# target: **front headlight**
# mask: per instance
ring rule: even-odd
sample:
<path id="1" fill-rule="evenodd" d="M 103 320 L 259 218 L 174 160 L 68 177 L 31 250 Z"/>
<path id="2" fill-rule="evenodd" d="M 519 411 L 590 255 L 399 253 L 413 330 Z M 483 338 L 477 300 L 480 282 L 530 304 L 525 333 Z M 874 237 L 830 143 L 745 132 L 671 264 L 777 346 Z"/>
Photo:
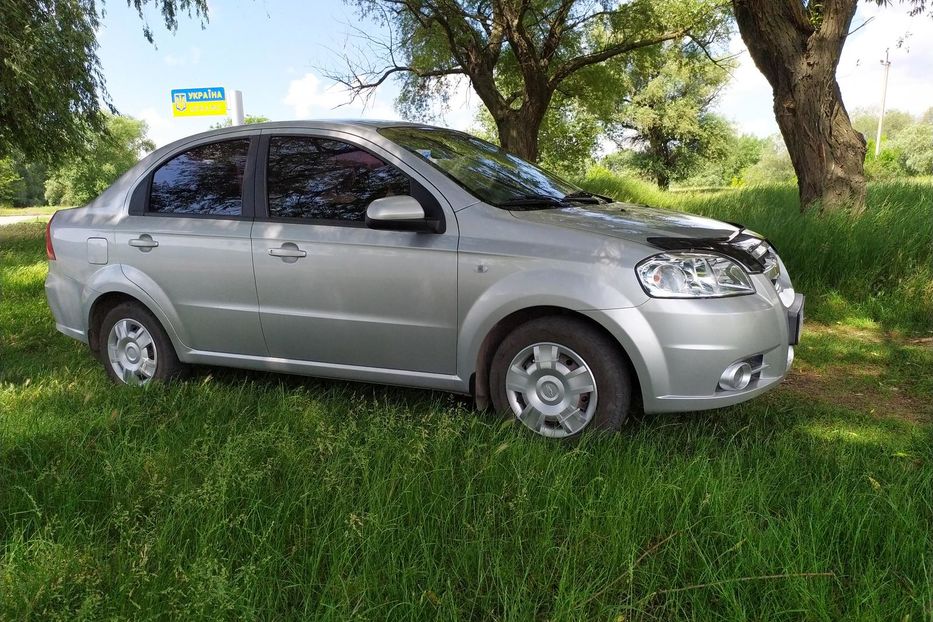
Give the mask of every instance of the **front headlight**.
<path id="1" fill-rule="evenodd" d="M 748 275 L 740 264 L 722 255 L 704 252 L 668 252 L 647 258 L 638 264 L 635 269 L 640 282 L 648 295 L 660 298 L 701 298 L 734 296 L 754 293 L 755 290 Z"/>
<path id="2" fill-rule="evenodd" d="M 762 264 L 764 273 L 772 282 L 776 282 L 781 273 L 778 257 L 773 248 L 768 242 L 756 234 L 746 231 L 746 234 L 733 239 L 730 243 L 731 245 L 742 249 L 748 253 Z"/>

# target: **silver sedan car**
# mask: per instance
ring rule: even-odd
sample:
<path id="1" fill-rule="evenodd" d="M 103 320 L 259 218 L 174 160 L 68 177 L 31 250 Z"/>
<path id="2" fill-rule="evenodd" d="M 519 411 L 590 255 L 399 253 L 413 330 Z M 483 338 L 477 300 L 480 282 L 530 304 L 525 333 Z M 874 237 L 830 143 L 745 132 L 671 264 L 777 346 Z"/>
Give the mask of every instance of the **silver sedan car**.
<path id="1" fill-rule="evenodd" d="M 263 124 L 212 131 L 175 142 L 148 155 L 88 206 L 58 212 L 48 225 L 46 241 L 49 267 L 45 291 L 59 331 L 89 344 L 114 382 L 136 385 L 174 378 L 189 364 L 219 365 L 473 394 L 479 407 L 509 413 L 535 433 L 550 437 L 570 437 L 590 428 L 618 430 L 636 399 L 648 413 L 716 408 L 748 400 L 777 385 L 788 371 L 801 330 L 803 296 L 795 292 L 780 257 L 763 237 L 742 227 L 692 215 L 622 203 L 587 192 L 476 137 L 447 129 L 395 122 L 300 121 Z"/>

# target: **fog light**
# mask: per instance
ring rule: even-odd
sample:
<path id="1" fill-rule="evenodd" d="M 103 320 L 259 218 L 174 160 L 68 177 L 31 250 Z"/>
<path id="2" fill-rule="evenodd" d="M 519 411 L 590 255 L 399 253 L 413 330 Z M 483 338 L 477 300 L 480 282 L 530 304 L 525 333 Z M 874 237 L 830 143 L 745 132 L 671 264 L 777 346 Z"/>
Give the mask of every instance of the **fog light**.
<path id="1" fill-rule="evenodd" d="M 751 381 L 752 373 L 752 368 L 749 363 L 744 361 L 731 364 L 722 374 L 719 383 L 719 387 L 724 390 L 741 390 L 747 387 Z"/>
<path id="2" fill-rule="evenodd" d="M 789 345 L 787 355 L 787 360 L 785 373 L 790 370 L 794 360 L 795 356 L 794 347 Z"/>

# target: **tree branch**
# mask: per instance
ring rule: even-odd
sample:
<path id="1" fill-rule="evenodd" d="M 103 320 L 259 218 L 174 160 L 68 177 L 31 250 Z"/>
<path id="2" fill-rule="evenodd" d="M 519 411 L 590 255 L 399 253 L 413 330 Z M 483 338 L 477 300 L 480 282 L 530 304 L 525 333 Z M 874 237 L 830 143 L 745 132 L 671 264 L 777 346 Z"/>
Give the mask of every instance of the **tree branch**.
<path id="1" fill-rule="evenodd" d="M 409 66 L 394 66 L 382 71 L 380 75 L 367 82 L 364 82 L 364 77 L 358 74 L 355 74 L 349 77 L 343 77 L 330 75 L 326 76 L 345 86 L 349 90 L 359 95 L 364 91 L 374 89 L 381 85 L 390 77 L 395 74 L 402 73 L 410 73 L 415 75 L 420 78 L 433 78 L 454 75 L 462 75 L 466 73 L 460 67 L 426 71 L 421 71 Z"/>
<path id="2" fill-rule="evenodd" d="M 620 43 L 601 50 L 573 58 L 560 65 L 550 79 L 549 83 L 552 88 L 575 72 L 584 67 L 602 62 L 614 57 L 640 48 L 647 47 L 682 37 L 688 33 L 687 28 L 663 33 L 654 37 L 631 42 Z"/>

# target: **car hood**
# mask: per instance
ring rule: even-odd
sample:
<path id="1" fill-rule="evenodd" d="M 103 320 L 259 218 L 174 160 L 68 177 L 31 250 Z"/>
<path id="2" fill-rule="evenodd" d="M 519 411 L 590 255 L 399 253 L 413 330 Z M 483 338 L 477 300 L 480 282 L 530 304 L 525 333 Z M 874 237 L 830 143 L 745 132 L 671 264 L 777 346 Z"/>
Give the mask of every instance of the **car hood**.
<path id="1" fill-rule="evenodd" d="M 612 203 L 610 204 L 578 206 L 511 212 L 516 218 L 532 222 L 576 229 L 642 243 L 649 243 L 648 238 L 660 237 L 679 238 L 727 238 L 739 231 L 739 227 L 709 218 L 674 211 L 627 203 Z"/>

